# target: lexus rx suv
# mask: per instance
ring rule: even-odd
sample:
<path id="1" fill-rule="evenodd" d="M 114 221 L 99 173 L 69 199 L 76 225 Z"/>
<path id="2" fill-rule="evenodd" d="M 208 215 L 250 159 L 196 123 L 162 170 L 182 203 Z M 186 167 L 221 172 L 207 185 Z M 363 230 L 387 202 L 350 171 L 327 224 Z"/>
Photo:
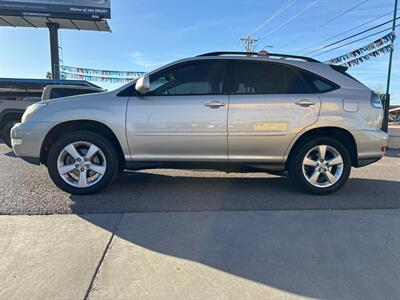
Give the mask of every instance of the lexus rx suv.
<path id="1" fill-rule="evenodd" d="M 14 152 L 29 163 L 47 165 L 50 177 L 59 188 L 71 194 L 90 194 L 103 190 L 123 169 L 136 170 L 155 168 L 168 168 L 209 169 L 233 172 L 265 172 L 286 173 L 306 192 L 320 195 L 333 193 L 343 186 L 348 179 L 352 167 L 363 167 L 382 158 L 387 145 L 388 135 L 382 131 L 383 108 L 379 97 L 364 85 L 346 73 L 346 68 L 324 64 L 311 58 L 290 55 L 229 52 L 214 52 L 174 62 L 147 74 L 115 91 L 69 97 L 36 103 L 28 108 L 19 124 L 13 127 L 11 135 Z"/>

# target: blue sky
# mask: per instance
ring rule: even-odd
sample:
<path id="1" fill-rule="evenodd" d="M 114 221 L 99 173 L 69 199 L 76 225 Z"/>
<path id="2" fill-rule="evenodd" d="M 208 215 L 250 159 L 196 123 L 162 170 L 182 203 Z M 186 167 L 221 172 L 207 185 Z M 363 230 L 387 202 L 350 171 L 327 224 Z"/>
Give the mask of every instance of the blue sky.
<path id="1" fill-rule="evenodd" d="M 205 0 L 199 1 L 179 0 L 112 0 L 112 18 L 109 22 L 113 33 L 104 33 L 84 31 L 61 30 L 64 64 L 72 66 L 115 70 L 148 71 L 173 60 L 215 50 L 240 50 L 239 38 L 252 32 L 272 16 L 288 1 L 282 0 L 255 1 L 251 0 Z M 393 10 L 394 0 L 368 0 L 356 9 L 329 22 L 333 18 L 362 2 L 362 0 L 292 0 L 290 7 L 269 22 L 257 32 L 256 36 L 262 38 L 259 49 L 272 44 L 271 52 L 295 53 L 305 54 L 299 50 L 327 45 L 323 41 L 335 35 Z M 0 77 L 28 77 L 41 78 L 51 69 L 47 29 L 10 28 L 2 27 L 0 31 Z M 387 68 L 389 55 L 385 55 L 353 68 L 350 73 L 372 88 L 384 90 L 386 86 Z M 394 102 L 400 104 L 400 52 L 395 50 L 391 92 Z M 385 33 L 370 38 L 316 57 L 321 60 L 326 60 L 358 48 L 380 37 Z M 342 36 L 347 36 L 388 20 L 392 17 L 390 15 Z M 387 25 L 369 33 L 390 27 Z M 396 42 L 396 49 L 399 49 L 399 37 Z M 116 85 L 106 85 L 108 89 Z"/>

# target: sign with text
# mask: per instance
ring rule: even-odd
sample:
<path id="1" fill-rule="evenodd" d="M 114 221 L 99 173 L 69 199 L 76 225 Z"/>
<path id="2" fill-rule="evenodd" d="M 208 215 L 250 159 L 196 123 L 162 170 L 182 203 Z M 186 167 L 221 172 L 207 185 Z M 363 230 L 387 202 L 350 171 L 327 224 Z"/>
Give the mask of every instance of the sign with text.
<path id="1" fill-rule="evenodd" d="M 5 0 L 0 0 L 0 15 L 11 16 L 34 17 L 43 17 L 67 19 L 88 20 L 92 20 L 111 19 L 111 13 L 110 0 L 11 0 L 13 1 Z"/>

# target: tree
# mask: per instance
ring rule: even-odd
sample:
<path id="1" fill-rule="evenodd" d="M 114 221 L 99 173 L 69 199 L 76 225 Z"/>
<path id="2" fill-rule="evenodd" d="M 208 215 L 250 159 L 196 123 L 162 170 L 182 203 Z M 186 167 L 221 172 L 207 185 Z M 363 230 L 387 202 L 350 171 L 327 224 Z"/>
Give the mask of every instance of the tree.
<path id="1" fill-rule="evenodd" d="M 372 90 L 380 96 L 385 95 L 386 93 L 383 86 L 380 84 L 378 84 L 374 86 L 373 85 Z"/>

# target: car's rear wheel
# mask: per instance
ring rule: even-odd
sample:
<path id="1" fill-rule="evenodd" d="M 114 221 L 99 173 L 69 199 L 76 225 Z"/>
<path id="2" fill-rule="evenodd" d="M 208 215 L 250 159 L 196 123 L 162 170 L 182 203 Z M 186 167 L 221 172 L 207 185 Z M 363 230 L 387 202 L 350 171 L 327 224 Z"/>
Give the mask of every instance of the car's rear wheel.
<path id="1" fill-rule="evenodd" d="M 297 149 L 290 162 L 289 171 L 292 178 L 302 189 L 309 193 L 319 195 L 327 195 L 335 192 L 343 186 L 347 181 L 349 177 L 351 169 L 351 159 L 348 151 L 342 143 L 332 138 L 318 137 L 312 139 Z"/>
<path id="2" fill-rule="evenodd" d="M 12 148 L 11 139 L 10 135 L 12 127 L 19 122 L 16 120 L 8 122 L 7 122 L 3 128 L 2 133 L 3 140 L 8 147 Z"/>
<path id="3" fill-rule="evenodd" d="M 118 158 L 115 150 L 111 143 L 106 139 L 99 135 L 91 132 L 82 131 L 68 134 L 59 139 L 51 146 L 48 157 L 47 164 L 50 176 L 55 184 L 61 189 L 68 193 L 75 194 L 93 194 L 105 188 L 110 184 L 117 174 L 118 170 Z"/>

